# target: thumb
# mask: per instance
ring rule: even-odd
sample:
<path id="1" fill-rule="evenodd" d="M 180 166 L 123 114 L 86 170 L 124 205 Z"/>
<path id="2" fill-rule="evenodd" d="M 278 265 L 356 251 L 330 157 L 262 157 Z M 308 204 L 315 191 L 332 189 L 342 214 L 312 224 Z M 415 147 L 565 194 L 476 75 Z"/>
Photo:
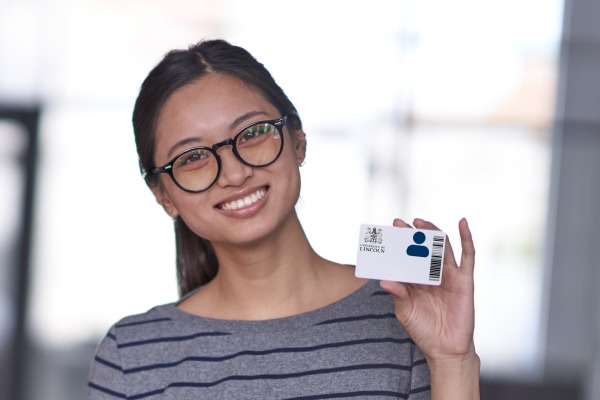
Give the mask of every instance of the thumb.
<path id="1" fill-rule="evenodd" d="M 413 307 L 410 294 L 407 285 L 400 282 L 388 281 L 381 281 L 380 285 L 382 288 L 393 296 L 396 314 L 396 316 L 401 323 L 407 322 L 412 312 Z"/>

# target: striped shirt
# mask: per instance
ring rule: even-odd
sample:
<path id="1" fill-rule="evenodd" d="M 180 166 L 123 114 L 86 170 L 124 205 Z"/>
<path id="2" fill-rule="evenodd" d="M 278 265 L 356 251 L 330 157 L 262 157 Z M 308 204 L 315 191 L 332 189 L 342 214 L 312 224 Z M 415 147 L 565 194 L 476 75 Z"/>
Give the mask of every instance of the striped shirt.
<path id="1" fill-rule="evenodd" d="M 98 347 L 90 374 L 88 400 L 115 399 L 297 399 L 366 398 L 381 399 L 397 398 L 414 400 L 430 398 L 429 371 L 424 357 L 395 317 L 392 297 L 380 289 L 378 282 L 370 281 L 349 296 L 321 309 L 285 318 L 260 321 L 237 321 L 203 318 L 181 311 L 173 304 L 158 306 L 143 314 L 127 317 L 113 326 Z"/>

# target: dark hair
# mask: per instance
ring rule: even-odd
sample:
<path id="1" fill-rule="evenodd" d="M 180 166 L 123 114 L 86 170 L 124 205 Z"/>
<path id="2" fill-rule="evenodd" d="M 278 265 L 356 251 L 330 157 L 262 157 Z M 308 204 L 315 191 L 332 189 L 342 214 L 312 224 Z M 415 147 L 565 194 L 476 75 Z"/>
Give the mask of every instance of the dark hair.
<path id="1" fill-rule="evenodd" d="M 244 49 L 222 40 L 201 41 L 185 50 L 174 50 L 167 53 L 157 66 L 151 71 L 142 84 L 133 112 L 133 126 L 140 167 L 147 184 L 151 187 L 160 183 L 157 175 L 145 173 L 155 166 L 154 159 L 156 140 L 156 126 L 160 112 L 168 99 L 175 91 L 211 73 L 218 73 L 234 77 L 255 88 L 283 115 L 288 115 L 288 129 L 293 131 L 301 129 L 301 122 L 295 108 L 284 92 L 276 83 L 266 68 Z M 183 296 L 214 278 L 218 270 L 218 260 L 210 242 L 196 235 L 178 215 L 175 221 L 177 264 L 177 276 L 180 295 Z"/>

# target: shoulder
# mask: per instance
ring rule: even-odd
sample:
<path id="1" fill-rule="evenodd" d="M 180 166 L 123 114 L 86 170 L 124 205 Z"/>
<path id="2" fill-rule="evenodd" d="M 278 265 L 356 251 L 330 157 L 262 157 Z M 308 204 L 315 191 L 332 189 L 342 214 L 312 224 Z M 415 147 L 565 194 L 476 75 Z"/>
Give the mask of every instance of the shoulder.
<path id="1" fill-rule="evenodd" d="M 162 330 L 172 330 L 166 326 L 172 321 L 171 310 L 176 308 L 172 304 L 155 307 L 142 314 L 128 316 L 113 324 L 97 347 L 90 370 L 88 384 L 88 399 L 126 398 L 129 390 L 129 384 L 126 379 L 127 370 L 131 362 L 130 357 L 122 352 L 128 345 L 143 342 L 147 330 L 155 331 L 162 323 Z"/>
<path id="2" fill-rule="evenodd" d="M 320 316 L 325 319 L 317 325 L 334 323 L 354 332 L 368 332 L 372 331 L 387 332 L 394 336 L 407 337 L 407 333 L 397 320 L 395 314 L 393 300 L 390 294 L 383 290 L 379 285 L 379 281 L 370 280 L 365 282 L 356 290 L 348 296 L 324 309 Z"/>
<path id="3" fill-rule="evenodd" d="M 173 315 L 176 308 L 174 303 L 168 303 L 170 304 L 159 305 L 154 307 L 143 313 L 126 316 L 113 325 L 116 328 L 134 326 L 150 324 L 158 322 L 169 321 L 173 320 Z"/>
<path id="4" fill-rule="evenodd" d="M 110 327 L 100 342 L 96 351 L 98 355 L 106 352 L 115 353 L 120 351 L 123 347 L 127 347 L 129 343 L 134 343 L 146 338 L 166 335 L 174 330 L 174 322 L 177 310 L 174 303 L 156 306 L 145 312 L 127 316 L 119 320 Z"/>
<path id="5" fill-rule="evenodd" d="M 126 316 L 118 321 L 112 326 L 106 336 L 111 337 L 119 345 L 133 341 L 142 339 L 145 337 L 153 337 L 159 334 L 172 331 L 174 322 L 178 311 L 174 303 L 159 305 L 154 307 L 143 313 Z"/>
<path id="6" fill-rule="evenodd" d="M 323 260 L 323 264 L 319 271 L 320 272 L 318 289 L 320 293 L 319 298 L 327 305 L 344 298 L 357 292 L 361 292 L 361 288 L 368 284 L 368 280 L 356 277 L 355 272 L 355 267 L 351 265 L 341 264 L 335 263 L 327 260 Z"/>

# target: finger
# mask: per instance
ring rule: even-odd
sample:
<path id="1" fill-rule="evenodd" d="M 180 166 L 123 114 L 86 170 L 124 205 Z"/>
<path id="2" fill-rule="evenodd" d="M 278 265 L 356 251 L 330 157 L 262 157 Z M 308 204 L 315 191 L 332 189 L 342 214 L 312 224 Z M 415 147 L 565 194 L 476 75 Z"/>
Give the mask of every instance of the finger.
<path id="1" fill-rule="evenodd" d="M 395 227 L 407 227 L 412 228 L 412 226 L 408 224 L 404 221 L 402 219 L 396 218 L 395 220 L 394 218 L 393 225 Z"/>
<path id="2" fill-rule="evenodd" d="M 399 282 L 391 281 L 381 281 L 380 286 L 394 297 L 396 315 L 400 322 L 402 323 L 406 322 L 409 318 L 412 312 L 412 303 L 410 300 L 410 296 L 408 288 L 405 284 Z"/>
<path id="3" fill-rule="evenodd" d="M 448 236 L 446 236 L 446 242 L 444 258 L 444 262 L 455 267 L 458 267 L 452 246 L 450 240 Z M 430 222 L 419 218 L 415 218 L 414 223 L 415 227 L 421 229 L 428 229 L 442 231 L 437 226 Z"/>
<path id="4" fill-rule="evenodd" d="M 465 217 L 459 221 L 459 235 L 460 233 L 462 251 L 461 258 L 460 267 L 470 272 L 472 272 L 474 268 L 475 258 L 475 249 L 473 241 L 471 232 L 467 221 Z"/>
<path id="5" fill-rule="evenodd" d="M 398 298 L 401 299 L 407 298 L 409 296 L 407 287 L 403 283 L 394 281 L 381 280 L 380 285 L 384 290 Z"/>

